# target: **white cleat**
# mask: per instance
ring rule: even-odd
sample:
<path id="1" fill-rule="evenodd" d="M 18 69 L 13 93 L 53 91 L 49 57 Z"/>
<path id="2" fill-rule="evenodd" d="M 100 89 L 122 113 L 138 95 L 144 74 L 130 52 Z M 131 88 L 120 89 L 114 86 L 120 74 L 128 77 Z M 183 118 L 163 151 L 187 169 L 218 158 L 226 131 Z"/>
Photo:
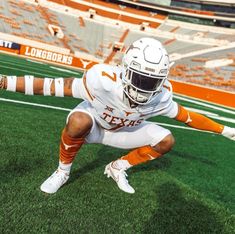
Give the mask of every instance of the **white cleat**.
<path id="1" fill-rule="evenodd" d="M 57 191 L 62 185 L 66 183 L 69 178 L 69 177 L 68 173 L 64 172 L 63 170 L 57 169 L 48 179 L 44 181 L 40 187 L 41 191 L 45 192 L 46 193 L 52 194 L 57 192 Z"/>
<path id="2" fill-rule="evenodd" d="M 124 169 L 117 169 L 112 166 L 113 162 L 110 162 L 105 168 L 104 174 L 107 175 L 108 179 L 110 176 L 117 184 L 119 188 L 125 192 L 130 193 L 135 193 L 135 190 L 129 184 L 127 178 L 126 180 L 127 175 Z"/>
<path id="3" fill-rule="evenodd" d="M 225 126 L 222 132 L 222 134 L 223 136 L 235 141 L 235 128 L 230 128 L 232 127 Z"/>

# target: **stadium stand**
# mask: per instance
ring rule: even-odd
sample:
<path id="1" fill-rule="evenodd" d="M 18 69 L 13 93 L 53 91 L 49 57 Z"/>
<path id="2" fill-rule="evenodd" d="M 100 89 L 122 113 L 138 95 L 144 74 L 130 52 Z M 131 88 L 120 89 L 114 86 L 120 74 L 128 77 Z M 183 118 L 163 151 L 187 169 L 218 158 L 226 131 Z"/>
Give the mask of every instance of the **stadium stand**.
<path id="1" fill-rule="evenodd" d="M 194 83 L 202 85 L 208 85 L 212 87 L 219 88 L 230 91 L 235 91 L 235 49 L 229 49 L 221 51 L 213 52 L 209 54 L 204 54 L 199 57 L 195 57 L 188 59 L 182 59 L 179 64 L 178 64 L 171 69 L 171 76 L 178 80 L 182 80 L 182 79 L 186 82 Z"/>
<path id="2" fill-rule="evenodd" d="M 47 28 L 48 23 L 44 16 L 42 17 L 43 8 L 42 10 L 40 6 L 37 6 L 25 3 L 22 1 L 4 1 L 6 0 L 0 2 L 1 9 L 2 9 L 0 17 L 1 22 L 0 25 L 0 31 L 6 33 L 11 34 L 25 38 L 31 39 L 36 41 L 45 42 L 48 44 L 54 44 L 62 47 L 64 45 L 57 39 L 59 38 L 53 36 L 49 34 L 48 27 Z"/>
<path id="3" fill-rule="evenodd" d="M 59 47 L 65 48 L 76 56 L 91 57 L 98 59 L 98 61 L 117 64 L 121 62 L 121 59 L 126 47 L 133 41 L 144 36 L 150 36 L 156 38 L 164 44 L 171 57 L 176 63 L 171 72 L 171 78 L 216 87 L 220 87 L 230 91 L 234 89 L 234 57 L 230 58 L 233 62 L 225 68 L 228 70 L 217 68 L 204 67 L 206 62 L 215 58 L 215 55 L 220 55 L 217 59 L 225 59 L 229 57 L 226 51 L 227 48 L 234 48 L 235 31 L 232 29 L 221 28 L 176 21 L 168 18 L 166 14 L 158 14 L 135 9 L 126 6 L 100 1 L 73 1 L 65 0 L 37 1 L 29 0 L 25 1 L 5 0 L 0 1 L 0 32 L 1 32 Z M 203 57 L 204 53 L 208 57 Z M 218 52 L 213 53 L 214 49 Z M 181 59 L 180 63 L 176 60 Z"/>

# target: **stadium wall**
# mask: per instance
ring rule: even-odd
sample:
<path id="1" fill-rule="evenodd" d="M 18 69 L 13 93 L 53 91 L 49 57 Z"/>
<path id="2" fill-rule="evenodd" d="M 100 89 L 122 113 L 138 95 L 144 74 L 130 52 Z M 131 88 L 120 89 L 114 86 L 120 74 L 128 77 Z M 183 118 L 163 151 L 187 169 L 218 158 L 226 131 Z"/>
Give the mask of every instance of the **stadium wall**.
<path id="1" fill-rule="evenodd" d="M 203 86 L 186 83 L 173 80 L 170 80 L 171 84 L 172 82 L 173 90 L 174 92 L 180 94 L 187 96 L 193 97 L 199 99 L 214 103 L 225 106 L 235 108 L 235 93 L 223 91 L 222 90 L 209 88 Z"/>
<path id="2" fill-rule="evenodd" d="M 92 60 L 80 57 L 77 57 L 70 53 L 68 49 L 57 47 L 42 43 L 22 38 L 7 34 L 0 33 L 0 51 L 3 51 L 34 59 L 38 59 L 47 62 L 52 62 L 60 65 L 64 65 L 71 66 L 84 70 L 88 69 L 98 62 L 94 59 Z"/>
<path id="3" fill-rule="evenodd" d="M 233 0 L 223 1 L 215 0 L 209 1 L 183 0 L 185 1 L 172 0 L 170 5 L 166 4 L 161 4 L 159 0 L 154 1 L 140 0 L 136 1 L 124 0 L 120 0 L 116 1 L 112 0 L 106 0 L 106 1 L 117 4 L 121 4 L 125 6 L 131 7 L 135 9 L 139 9 L 158 14 L 160 13 L 164 15 L 168 15 L 168 18 L 174 20 L 185 22 L 197 23 L 197 24 L 227 28 L 235 28 L 235 19 L 234 15 L 235 9 Z M 184 2 L 189 2 L 189 7 L 190 8 L 184 7 Z M 193 2 L 194 4 L 190 7 L 190 6 Z"/>
<path id="4" fill-rule="evenodd" d="M 87 60 L 87 59 L 75 57 L 71 54 L 58 52 L 58 48 L 47 46 L 51 49 L 45 49 L 45 44 L 40 48 L 40 44 L 35 43 L 35 46 L 32 45 L 33 42 L 31 41 L 30 45 L 17 43 L 14 40 L 8 40 L 2 39 L 0 34 L 0 51 L 11 54 L 32 59 L 43 61 L 47 63 L 52 63 L 69 67 L 78 68 L 84 70 L 91 68 L 95 64 L 97 64 L 97 61 Z M 174 92 L 180 94 L 204 100 L 210 102 L 229 107 L 231 108 L 235 108 L 235 94 L 233 93 L 220 90 L 213 89 L 205 87 L 177 81 L 170 80 L 174 88 Z M 7 36 L 10 39 L 10 35 Z"/>
<path id="5" fill-rule="evenodd" d="M 151 12 L 148 12 L 140 9 L 136 10 L 132 8 L 128 7 L 124 7 L 123 10 L 119 5 L 115 4 L 108 3 L 104 1 L 101 1 L 95 0 L 91 2 L 87 1 L 82 1 L 72 0 L 74 1 L 64 0 L 63 2 L 56 0 L 50 0 L 49 2 L 55 3 L 67 6 L 80 11 L 89 12 L 90 10 L 94 11 L 94 14 L 108 18 L 135 24 L 140 24 L 144 22 L 148 23 L 150 27 L 156 28 L 166 19 L 167 15 L 168 14 L 151 14 Z M 48 6 L 48 2 L 42 2 L 41 5 L 45 4 L 45 6 Z"/>

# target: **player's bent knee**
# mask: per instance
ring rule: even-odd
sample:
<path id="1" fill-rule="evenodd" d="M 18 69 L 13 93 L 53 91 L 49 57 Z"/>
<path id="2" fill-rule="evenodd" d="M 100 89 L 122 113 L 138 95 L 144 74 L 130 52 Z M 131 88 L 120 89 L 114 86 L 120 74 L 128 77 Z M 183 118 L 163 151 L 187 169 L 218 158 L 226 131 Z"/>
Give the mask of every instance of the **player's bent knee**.
<path id="1" fill-rule="evenodd" d="M 89 134 L 93 124 L 93 121 L 89 114 L 82 112 L 78 112 L 78 111 L 73 113 L 69 116 L 68 121 L 66 127 L 67 133 L 72 137 L 84 137 Z"/>
<path id="2" fill-rule="evenodd" d="M 164 154 L 170 151 L 173 147 L 175 143 L 175 139 L 173 135 L 171 134 L 168 135 L 164 138 L 157 144 L 154 146 L 152 147 L 159 153 Z"/>

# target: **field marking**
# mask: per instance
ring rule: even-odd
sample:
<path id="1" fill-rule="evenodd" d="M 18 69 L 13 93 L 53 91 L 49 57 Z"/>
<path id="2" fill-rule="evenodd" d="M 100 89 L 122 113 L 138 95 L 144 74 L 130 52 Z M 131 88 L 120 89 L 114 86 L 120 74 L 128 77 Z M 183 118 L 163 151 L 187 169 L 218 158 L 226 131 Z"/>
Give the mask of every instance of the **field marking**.
<path id="1" fill-rule="evenodd" d="M 201 110 L 196 108 L 186 107 L 188 110 L 196 112 L 207 116 L 211 118 L 219 120 L 228 122 L 233 123 L 235 123 L 235 118 L 230 118 L 221 116 L 215 113 L 214 113 L 207 111 Z"/>
<path id="2" fill-rule="evenodd" d="M 214 105 L 203 102 L 204 101 L 195 100 L 185 97 L 174 94 L 173 97 L 175 97 L 177 99 L 190 102 L 196 104 L 207 107 L 209 107 L 209 108 L 221 111 L 231 114 L 235 115 L 235 111 L 223 108 L 223 107 L 214 106 Z"/>
<path id="3" fill-rule="evenodd" d="M 211 111 L 207 111 L 196 108 L 189 107 L 185 107 L 187 108 L 187 110 L 199 113 L 205 115 L 214 117 L 219 116 L 218 114 L 210 112 Z"/>
<path id="4" fill-rule="evenodd" d="M 12 99 L 0 98 L 0 102 L 1 101 L 14 103 L 26 105 L 33 106 L 41 107 L 50 109 L 61 110 L 69 112 L 73 109 L 71 109 L 59 107 L 48 105 L 34 103 L 22 101 L 14 100 Z M 184 126 L 183 126 L 176 125 L 163 123 L 157 122 L 146 121 L 149 122 L 154 123 L 159 125 L 164 126 L 175 128 L 183 129 L 187 130 L 203 132 L 214 134 L 216 133 L 200 130 Z"/>
<path id="5" fill-rule="evenodd" d="M 82 72 L 80 73 L 66 69 L 62 68 L 54 67 L 55 66 L 50 66 L 50 68 L 61 71 L 69 73 L 78 74 L 76 75 L 81 75 Z"/>
<path id="6" fill-rule="evenodd" d="M 51 109 L 53 109 L 67 111 L 71 111 L 72 109 L 65 108 L 59 107 L 48 105 L 34 103 L 22 101 L 14 100 L 12 99 L 0 98 L 0 101 L 2 101 L 14 103 L 26 105 L 41 107 Z"/>
<path id="7" fill-rule="evenodd" d="M 5 66 L 0 65 L 0 67 L 5 68 L 7 68 L 11 70 L 14 70 L 26 72 L 26 74 L 30 74 L 31 72 L 40 76 L 42 76 L 47 77 L 48 75 L 49 74 L 40 73 L 38 72 L 25 70 L 17 68 Z M 49 76 L 54 77 L 59 77 L 54 75 L 49 75 Z"/>
<path id="8" fill-rule="evenodd" d="M 187 98 L 186 96 L 182 96 L 174 93 L 173 96 L 175 98 L 181 100 L 187 101 L 193 103 L 198 104 L 202 106 L 209 107 L 209 108 L 225 112 L 231 114 L 235 115 L 235 111 L 223 108 L 224 107 L 215 106 L 211 104 L 196 99 Z M 35 74 L 38 74 L 39 76 L 43 76 L 45 77 L 50 76 L 54 78 L 59 77 L 55 75 L 54 74 L 55 73 L 48 71 L 47 74 L 31 71 Z M 78 72 L 69 71 L 69 70 L 61 68 L 53 67 L 55 66 L 50 66 L 51 68 L 56 69 L 61 71 L 74 73 L 80 75 Z M 16 63 L 9 61 L 5 61 L 0 59 L 1 63 L 5 63 L 13 65 L 18 64 L 22 66 L 24 65 L 20 63 Z M 3 67 L 15 70 L 23 71 L 27 73 L 29 73 L 29 71 L 28 70 L 18 69 L 11 67 L 6 66 L 2 66 Z M 25 59 L 28 61 L 32 61 L 30 60 L 30 59 Z M 35 62 L 36 63 L 42 63 L 40 62 Z M 51 72 L 53 75 L 50 75 Z M 43 65 L 47 65 L 49 64 L 45 64 Z M 1 64 L 0 66 L 1 67 Z"/>
<path id="9" fill-rule="evenodd" d="M 32 72 L 39 75 L 47 76 L 51 76 L 51 74 L 55 74 L 53 73 L 55 72 L 48 69 L 50 68 L 56 70 L 64 72 L 69 73 L 75 74 L 81 76 L 82 71 L 78 72 L 63 68 L 61 68 L 53 66 L 49 66 L 48 64 L 36 61 L 31 60 L 29 59 L 25 59 L 29 62 L 30 62 L 43 65 L 48 68 L 45 68 L 49 70 L 49 71 L 45 71 L 49 73 L 48 74 L 36 72 L 34 72 L 35 68 L 36 70 L 40 70 L 35 67 L 36 66 L 32 66 L 30 67 L 31 71 L 21 69 L 22 67 L 26 67 L 23 64 L 19 63 L 16 62 L 16 63 L 9 61 L 3 61 L 0 59 L 1 66 L 4 68 L 9 68 L 15 70 L 23 71 L 28 73 Z M 8 65 L 12 65 L 13 67 L 9 67 L 5 65 L 2 65 L 3 63 Z M 14 67 L 16 64 L 19 68 L 14 68 Z M 59 77 L 54 75 L 53 75 L 53 77 Z"/>
<path id="10" fill-rule="evenodd" d="M 1 57 L 0 60 L 1 64 L 3 63 L 9 65 L 16 66 L 16 65 L 21 68 L 23 68 L 28 67 L 28 63 L 27 65 L 26 62 L 37 63 L 37 65 L 36 64 L 32 64 L 31 68 L 32 66 L 32 68 L 36 68 L 36 65 L 37 67 L 39 63 L 40 64 L 45 66 L 48 65 L 44 63 L 44 64 L 40 62 L 36 62 L 38 61 L 34 62 L 32 59 L 30 62 L 30 59 L 25 59 L 24 61 L 20 62 L 19 62 L 16 60 L 1 60 Z"/>
<path id="11" fill-rule="evenodd" d="M 6 61 L 4 61 L 0 60 L 1 65 L 0 66 L 0 67 L 9 69 L 14 70 L 26 72 L 26 74 L 34 73 L 40 76 L 48 77 L 47 76 L 53 77 L 55 78 L 60 76 L 56 75 L 55 76 L 55 71 L 52 71 L 48 69 L 50 68 L 45 68 L 49 71 L 44 72 L 46 73 L 42 73 L 36 72 L 41 69 L 39 69 L 34 66 L 32 66 L 31 65 L 30 70 L 25 70 L 20 68 L 23 66 L 21 63 L 14 63 Z M 49 66 L 53 69 L 56 69 L 63 72 L 76 74 L 80 76 L 81 76 L 82 70 L 81 73 L 77 72 L 70 71 L 62 68 L 52 67 L 54 66 Z M 47 64 L 41 64 L 44 65 L 45 67 L 49 67 Z M 16 66 L 20 67 L 18 68 L 14 67 Z M 6 64 L 8 64 L 6 65 L 3 65 L 3 63 Z M 41 62 L 37 62 L 35 63 L 39 63 Z M 57 73 L 59 72 L 57 71 L 56 71 Z M 10 67 L 8 66 L 12 66 Z"/>
<path id="12" fill-rule="evenodd" d="M 158 122 L 146 121 L 147 122 L 152 123 L 163 126 L 175 128 L 187 130 L 197 131 L 200 132 L 204 132 L 212 134 L 217 134 L 215 133 L 203 130 L 201 130 L 197 129 L 184 126 L 176 125 L 169 124 L 165 123 Z"/>
<path id="13" fill-rule="evenodd" d="M 34 60 L 28 59 L 26 59 L 26 61 L 34 63 L 43 65 L 47 65 L 48 67 L 48 64 Z"/>

